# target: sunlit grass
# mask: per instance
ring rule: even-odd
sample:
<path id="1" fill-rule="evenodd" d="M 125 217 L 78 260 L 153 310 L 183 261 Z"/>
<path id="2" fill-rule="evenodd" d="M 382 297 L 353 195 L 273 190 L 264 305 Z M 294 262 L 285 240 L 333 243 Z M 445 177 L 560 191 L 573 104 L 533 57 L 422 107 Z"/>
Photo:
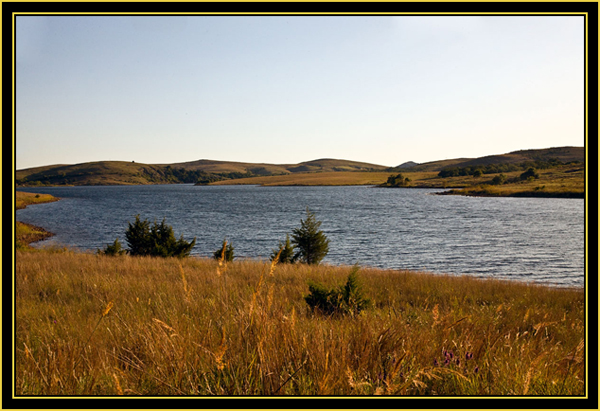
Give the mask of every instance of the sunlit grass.
<path id="1" fill-rule="evenodd" d="M 333 185 L 377 185 L 385 182 L 390 174 L 389 172 L 365 172 L 343 171 L 337 171 L 335 172 L 321 172 L 299 173 L 272 176 L 254 177 L 240 179 L 219 181 L 210 185 L 231 185 L 242 184 L 253 185 L 276 186 L 303 185 L 316 186 L 322 185 L 326 186 Z"/>
<path id="2" fill-rule="evenodd" d="M 219 260 L 107 256 L 71 252 L 55 253 L 17 251 L 16 262 L 15 382 L 18 395 L 356 395 L 584 395 L 584 293 L 580 290 L 560 289 L 506 282 L 402 271 L 361 268 L 359 274 L 364 293 L 372 302 L 371 307 L 358 315 L 327 317 L 309 311 L 304 300 L 310 280 L 332 288 L 344 282 L 352 267 L 292 265 L 257 261 L 234 262 L 219 266 Z"/>
<path id="3" fill-rule="evenodd" d="M 59 200 L 59 199 L 49 194 L 41 194 L 16 191 L 15 196 L 15 209 L 24 209 L 27 205 L 45 203 Z"/>

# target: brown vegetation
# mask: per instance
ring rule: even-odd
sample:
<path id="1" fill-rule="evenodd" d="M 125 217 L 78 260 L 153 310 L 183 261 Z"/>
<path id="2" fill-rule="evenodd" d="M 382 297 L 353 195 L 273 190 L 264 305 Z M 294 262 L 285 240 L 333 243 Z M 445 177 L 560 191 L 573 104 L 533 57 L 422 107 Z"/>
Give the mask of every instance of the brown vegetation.
<path id="1" fill-rule="evenodd" d="M 304 300 L 310 280 L 332 288 L 344 282 L 351 267 L 280 265 L 256 261 L 235 262 L 221 265 L 216 260 L 118 256 L 114 257 L 69 252 L 55 253 L 17 251 L 16 261 L 15 382 L 17 395 L 474 395 L 583 395 L 585 391 L 585 303 L 583 290 L 556 289 L 517 283 L 392 270 L 360 269 L 364 293 L 371 301 L 371 307 L 354 316 L 324 316 L 310 311 Z"/>

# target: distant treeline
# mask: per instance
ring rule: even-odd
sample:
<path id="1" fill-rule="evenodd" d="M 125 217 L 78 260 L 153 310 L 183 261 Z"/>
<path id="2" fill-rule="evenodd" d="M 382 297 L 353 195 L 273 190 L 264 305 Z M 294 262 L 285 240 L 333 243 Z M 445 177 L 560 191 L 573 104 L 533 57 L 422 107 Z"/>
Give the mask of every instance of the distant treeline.
<path id="1" fill-rule="evenodd" d="M 476 176 L 484 174 L 493 174 L 525 170 L 530 168 L 539 169 L 546 169 L 555 167 L 566 164 L 573 164 L 580 163 L 577 161 L 564 163 L 554 158 L 546 161 L 541 160 L 533 161 L 528 161 L 520 163 L 507 163 L 499 164 L 477 165 L 462 167 L 449 167 L 442 170 L 437 174 L 440 177 L 467 176 L 472 175 Z"/>
<path id="2" fill-rule="evenodd" d="M 211 173 L 201 170 L 187 170 L 184 168 L 175 169 L 170 166 L 166 166 L 164 171 L 166 176 L 170 181 L 181 183 L 208 184 L 217 181 L 241 178 L 252 177 L 257 176 L 250 172 L 243 173 L 241 172 L 233 172 Z"/>

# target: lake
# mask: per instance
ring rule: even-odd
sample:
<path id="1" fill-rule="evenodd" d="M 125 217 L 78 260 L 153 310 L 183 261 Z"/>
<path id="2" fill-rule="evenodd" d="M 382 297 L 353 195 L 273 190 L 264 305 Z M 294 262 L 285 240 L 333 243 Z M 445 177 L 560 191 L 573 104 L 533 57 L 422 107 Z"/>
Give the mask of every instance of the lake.
<path id="1" fill-rule="evenodd" d="M 441 274 L 466 275 L 531 282 L 567 287 L 584 286 L 585 216 L 583 199 L 523 198 L 494 198 L 432 195 L 439 189 L 389 189 L 363 186 L 333 187 L 196 186 L 190 185 L 144 185 L 140 186 L 96 186 L 20 188 L 21 191 L 50 194 L 62 199 L 57 202 L 30 206 L 16 212 L 17 220 L 43 227 L 56 235 L 35 245 L 60 244 L 93 251 L 104 247 L 118 237 L 125 248 L 125 231 L 138 213 L 142 219 L 159 222 L 164 218 L 173 228 L 178 239 L 182 234 L 186 240 L 197 238 L 192 255 L 208 257 L 220 247 L 225 238 L 234 246 L 236 258 L 268 259 L 271 253 L 293 228 L 299 227 L 308 206 L 322 223 L 321 228 L 330 240 L 330 251 L 323 263 L 335 265 L 359 265 L 383 268 L 420 270 Z"/>

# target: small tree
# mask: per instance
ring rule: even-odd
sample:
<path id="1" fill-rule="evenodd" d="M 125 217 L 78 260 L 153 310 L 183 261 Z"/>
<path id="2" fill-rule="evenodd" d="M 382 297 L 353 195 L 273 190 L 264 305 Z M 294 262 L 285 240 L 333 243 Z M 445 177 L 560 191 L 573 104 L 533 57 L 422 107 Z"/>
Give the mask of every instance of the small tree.
<path id="1" fill-rule="evenodd" d="M 102 255 L 115 256 L 125 254 L 126 250 L 122 248 L 121 244 L 118 239 L 117 237 L 111 246 L 107 244 L 107 245 L 104 249 L 100 250 L 98 250 L 98 254 Z"/>
<path id="2" fill-rule="evenodd" d="M 213 257 L 217 260 L 222 260 L 226 262 L 230 262 L 233 261 L 234 257 L 234 247 L 230 243 L 228 244 L 226 239 L 225 238 L 221 247 L 213 253 Z"/>
<path id="3" fill-rule="evenodd" d="M 279 255 L 278 263 L 291 263 L 295 262 L 294 257 L 294 250 L 295 246 L 291 245 L 289 234 L 286 234 L 286 238 L 285 243 L 279 242 L 279 248 L 272 250 L 272 252 L 270 260 L 272 261 Z"/>
<path id="4" fill-rule="evenodd" d="M 146 220 L 142 221 L 138 215 L 136 215 L 134 223 L 129 222 L 127 231 L 125 232 L 125 236 L 128 247 L 128 253 L 133 256 L 143 256 L 151 254 L 152 246 L 153 242 L 150 230 L 150 223 Z"/>
<path id="5" fill-rule="evenodd" d="M 125 234 L 127 243 L 129 247 L 128 253 L 133 256 L 188 257 L 195 243 L 196 237 L 190 242 L 184 241 L 183 236 L 178 240 L 176 239 L 173 230 L 171 226 L 166 225 L 164 218 L 160 224 L 155 221 L 152 227 L 147 220 L 141 221 L 139 215 L 136 215 L 135 223 L 129 223 L 128 229 Z"/>
<path id="6" fill-rule="evenodd" d="M 322 230 L 318 230 L 322 223 L 316 220 L 314 213 L 311 213 L 307 206 L 306 211 L 307 216 L 306 220 L 301 220 L 301 227 L 292 230 L 292 242 L 298 250 L 292 260 L 316 265 L 320 263 L 322 259 L 326 256 L 329 250 L 329 241 Z"/>

